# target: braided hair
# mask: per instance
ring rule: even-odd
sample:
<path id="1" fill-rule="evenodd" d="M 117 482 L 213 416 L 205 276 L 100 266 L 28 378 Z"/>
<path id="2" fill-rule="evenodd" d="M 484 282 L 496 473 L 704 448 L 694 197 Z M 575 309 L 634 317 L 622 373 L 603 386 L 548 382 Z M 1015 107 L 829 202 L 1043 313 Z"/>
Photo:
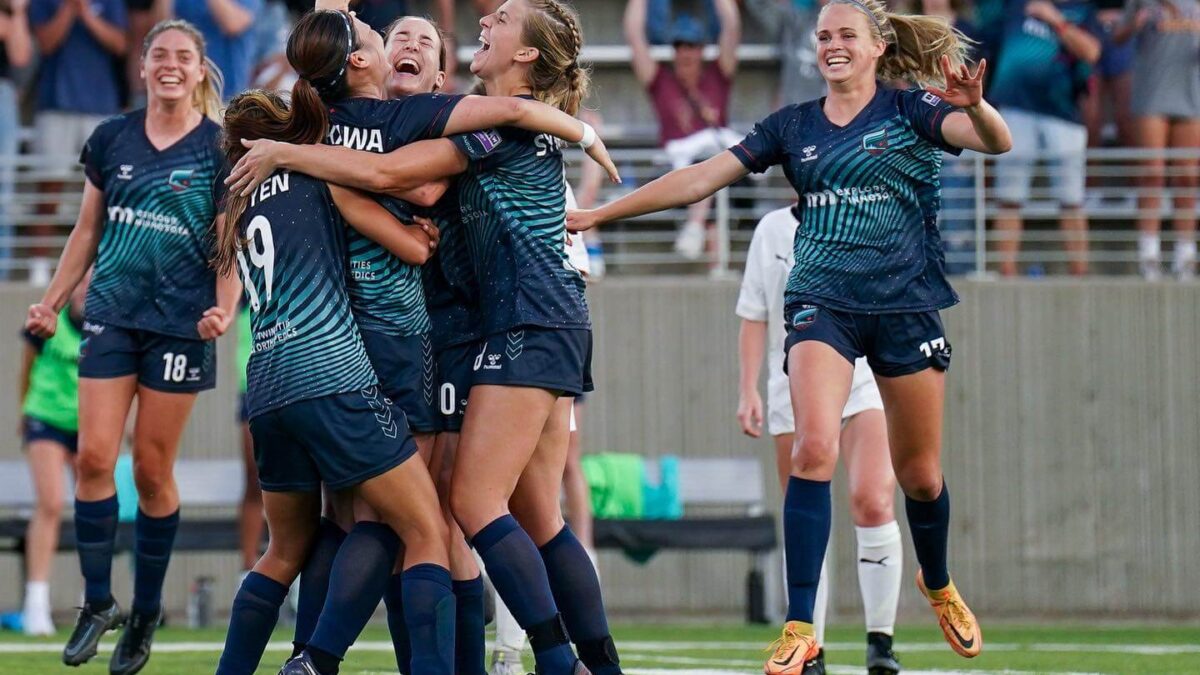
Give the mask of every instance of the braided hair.
<path id="1" fill-rule="evenodd" d="M 529 83 L 535 98 L 572 115 L 576 115 L 589 91 L 590 72 L 578 63 L 583 46 L 583 38 L 578 15 L 570 5 L 559 0 L 525 0 L 530 12 L 524 21 L 523 44 L 539 50 L 539 58 L 533 63 L 529 72 Z"/>

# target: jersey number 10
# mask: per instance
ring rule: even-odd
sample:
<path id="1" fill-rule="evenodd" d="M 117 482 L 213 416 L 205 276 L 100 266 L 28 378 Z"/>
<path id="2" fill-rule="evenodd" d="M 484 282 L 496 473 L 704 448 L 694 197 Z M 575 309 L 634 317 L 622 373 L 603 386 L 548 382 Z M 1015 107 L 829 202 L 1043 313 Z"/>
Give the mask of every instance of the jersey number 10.
<path id="1" fill-rule="evenodd" d="M 256 312 L 271 299 L 273 286 L 274 254 L 273 237 L 270 222 L 266 217 L 259 215 L 252 219 L 247 229 L 247 239 L 245 251 L 239 250 L 237 254 L 238 263 L 243 277 L 245 289 L 249 299 L 252 311 Z M 244 253 L 248 253 L 251 264 L 263 270 L 265 296 L 260 296 L 250 274 L 250 269 Z"/>

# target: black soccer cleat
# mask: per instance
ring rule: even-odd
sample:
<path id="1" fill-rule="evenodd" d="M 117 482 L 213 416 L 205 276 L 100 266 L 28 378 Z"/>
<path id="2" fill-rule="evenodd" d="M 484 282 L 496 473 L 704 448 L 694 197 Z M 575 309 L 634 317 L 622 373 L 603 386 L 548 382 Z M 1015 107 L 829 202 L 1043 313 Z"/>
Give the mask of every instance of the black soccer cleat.
<path id="1" fill-rule="evenodd" d="M 322 675 L 306 652 L 302 652 L 301 654 L 287 661 L 278 672 L 278 675 Z"/>
<path id="2" fill-rule="evenodd" d="M 879 632 L 872 632 L 867 634 L 867 640 L 866 663 L 868 675 L 895 675 L 901 671 L 901 666 L 896 658 L 892 648 L 893 640 L 892 636 Z"/>
<path id="3" fill-rule="evenodd" d="M 818 651 L 817 656 L 805 663 L 802 671 L 802 675 L 826 675 L 824 655 L 824 650 L 823 648 Z"/>
<path id="4" fill-rule="evenodd" d="M 573 675 L 592 675 L 591 671 L 580 660 L 576 660 L 572 674 Z M 535 671 L 532 675 L 541 675 L 541 671 L 535 666 Z"/>
<path id="5" fill-rule="evenodd" d="M 152 615 L 148 615 L 132 611 L 110 660 L 109 669 L 110 675 L 132 675 L 140 671 L 149 660 L 154 633 L 162 617 L 161 609 Z"/>
<path id="6" fill-rule="evenodd" d="M 81 608 L 73 631 L 62 653 L 63 664 L 74 667 L 82 665 L 96 655 L 99 642 L 105 632 L 118 628 L 124 623 L 125 618 L 115 600 L 107 609 L 100 611 L 93 610 L 87 603 Z"/>

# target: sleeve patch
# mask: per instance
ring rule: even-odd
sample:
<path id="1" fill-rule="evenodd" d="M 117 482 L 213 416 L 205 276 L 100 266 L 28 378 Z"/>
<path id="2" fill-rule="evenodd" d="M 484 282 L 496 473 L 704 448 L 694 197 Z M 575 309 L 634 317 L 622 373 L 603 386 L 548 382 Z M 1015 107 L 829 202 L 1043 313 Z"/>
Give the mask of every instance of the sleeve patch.
<path id="1" fill-rule="evenodd" d="M 498 132 L 492 128 L 488 130 L 478 131 L 471 134 L 474 139 L 479 143 L 481 149 L 484 154 L 490 153 L 501 144 L 502 140 Z"/>
<path id="2" fill-rule="evenodd" d="M 920 100 L 929 105 L 935 107 L 942 103 L 942 99 L 930 92 L 925 92 Z"/>

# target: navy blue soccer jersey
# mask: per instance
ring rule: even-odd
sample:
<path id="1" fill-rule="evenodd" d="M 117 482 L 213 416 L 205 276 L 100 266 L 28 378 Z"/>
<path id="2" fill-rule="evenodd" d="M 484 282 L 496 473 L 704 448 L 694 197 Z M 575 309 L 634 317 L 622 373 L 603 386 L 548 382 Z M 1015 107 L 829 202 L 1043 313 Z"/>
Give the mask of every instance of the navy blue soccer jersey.
<path id="1" fill-rule="evenodd" d="M 944 258 L 936 219 L 941 200 L 939 176 L 943 151 L 959 153 L 942 138 L 941 123 L 954 109 L 932 94 L 919 90 L 901 91 L 880 86 L 873 100 L 849 123 L 841 128 L 828 120 L 822 109 L 823 99 L 785 107 L 756 124 L 752 132 L 730 151 L 753 173 L 779 164 L 798 195 L 800 224 L 794 237 L 794 265 L 785 291 L 785 306 L 813 304 L 846 311 L 872 313 L 926 311 L 952 306 L 958 299 L 944 275 Z"/>
<path id="2" fill-rule="evenodd" d="M 436 350 L 478 340 L 482 336 L 479 303 L 479 294 L 458 199 L 458 179 L 456 178 L 447 192 L 431 211 L 431 216 L 439 228 L 440 234 L 438 247 L 432 259 L 422 268 L 426 302 L 432 326 L 431 336 Z"/>
<path id="3" fill-rule="evenodd" d="M 324 183 L 303 174 L 278 171 L 255 190 L 239 225 L 247 242 L 244 250 L 238 252 L 238 263 L 251 313 L 252 347 L 247 369 L 247 418 L 299 401 L 360 390 L 378 383 L 352 313 L 346 285 L 347 251 L 346 227 Z"/>
<path id="4" fill-rule="evenodd" d="M 224 161 L 219 146 L 220 127 L 206 118 L 196 128 L 168 148 L 160 150 L 153 146 L 145 134 L 145 109 L 109 118 L 98 126 L 87 141 L 80 158 L 89 182 L 104 193 L 106 217 L 96 256 L 94 274 L 86 298 L 86 316 L 90 321 L 178 337 L 199 339 L 196 326 L 204 311 L 215 304 L 215 275 L 209 266 L 210 230 L 217 211 L 214 202 L 213 180 Z"/>
<path id="5" fill-rule="evenodd" d="M 463 222 L 479 288 L 483 335 L 491 335 L 519 326 L 538 326 L 550 328 L 590 328 L 582 275 L 569 262 L 566 251 L 565 210 L 565 183 L 560 142 L 556 137 L 511 128 L 455 136 L 455 142 L 469 157 L 486 149 L 487 157 L 470 160 L 470 168 L 459 180 L 459 196 Z"/>
<path id="6" fill-rule="evenodd" d="M 348 285 L 356 319 L 363 329 L 395 336 L 409 336 L 429 333 L 430 322 L 423 293 L 420 269 L 402 261 L 382 246 L 352 229 L 348 235 L 350 260 Z M 441 136 L 450 114 L 462 97 L 427 94 L 392 100 L 353 98 L 340 101 L 331 106 L 331 124 L 326 143 L 385 154 L 412 142 Z M 377 197 L 393 214 L 411 212 L 411 208 L 401 201 L 386 197 Z"/>

